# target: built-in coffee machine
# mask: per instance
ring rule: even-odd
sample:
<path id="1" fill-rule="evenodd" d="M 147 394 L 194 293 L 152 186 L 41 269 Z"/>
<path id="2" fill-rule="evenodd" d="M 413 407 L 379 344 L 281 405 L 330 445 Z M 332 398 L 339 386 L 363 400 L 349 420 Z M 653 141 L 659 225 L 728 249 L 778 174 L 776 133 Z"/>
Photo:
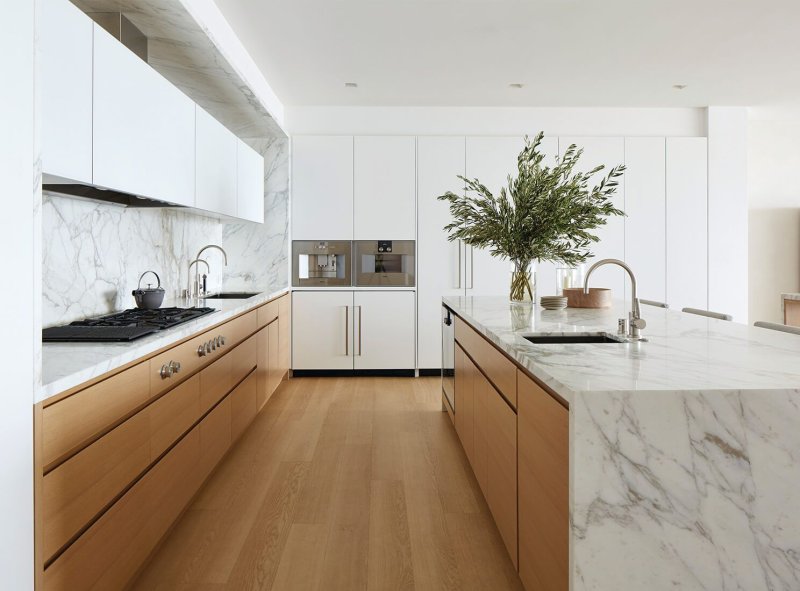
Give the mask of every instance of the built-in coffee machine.
<path id="1" fill-rule="evenodd" d="M 375 240 L 371 241 L 354 241 L 354 255 L 355 285 L 366 287 L 413 287 L 415 283 L 415 240 Z"/>
<path id="2" fill-rule="evenodd" d="M 336 286 L 352 286 L 351 261 L 351 241 L 292 241 L 293 260 L 292 271 L 292 286 L 297 287 Z"/>

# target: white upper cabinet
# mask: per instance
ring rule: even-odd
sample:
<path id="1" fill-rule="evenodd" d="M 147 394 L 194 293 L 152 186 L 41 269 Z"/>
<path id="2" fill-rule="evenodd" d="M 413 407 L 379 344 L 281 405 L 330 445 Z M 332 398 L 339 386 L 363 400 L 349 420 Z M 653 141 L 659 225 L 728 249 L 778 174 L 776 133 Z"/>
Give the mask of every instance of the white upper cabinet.
<path id="1" fill-rule="evenodd" d="M 47 182 L 56 182 L 61 179 L 86 183 L 92 182 L 92 50 L 93 22 L 68 0 L 44 0 L 42 4 L 41 40 L 42 46 L 42 162 L 43 172 L 48 175 Z"/>
<path id="2" fill-rule="evenodd" d="M 587 172 L 599 165 L 605 165 L 605 169 L 595 175 L 589 182 L 589 190 L 598 184 L 602 177 L 608 174 L 612 167 L 623 164 L 625 160 L 624 139 L 620 137 L 560 137 L 559 151 L 562 157 L 570 145 L 574 144 L 584 150 L 575 170 L 579 172 Z M 586 272 L 591 264 L 605 258 L 625 259 L 625 219 L 621 215 L 608 218 L 606 224 L 596 229 L 594 233 L 600 240 L 589 248 L 593 255 L 586 264 Z M 609 288 L 613 291 L 612 297 L 616 299 L 624 299 L 628 297 L 626 287 L 626 275 L 623 270 L 616 266 L 606 266 L 593 273 L 590 286 Z M 625 177 L 618 179 L 619 184 L 612 203 L 619 209 L 625 212 Z"/>
<path id="3" fill-rule="evenodd" d="M 449 242 L 444 228 L 452 219 L 447 202 L 437 200 L 438 196 L 450 191 L 460 195 L 463 191 L 463 182 L 456 177 L 465 173 L 465 137 L 418 137 L 418 210 L 419 214 L 417 238 L 418 358 L 419 368 L 441 368 L 441 297 L 453 295 L 464 295 L 464 247 L 460 241 Z"/>
<path id="4" fill-rule="evenodd" d="M 94 43 L 93 184 L 184 206 L 195 206 L 195 103 L 99 26 L 94 26 Z"/>
<path id="5" fill-rule="evenodd" d="M 196 106 L 196 140 L 195 158 L 196 200 L 195 207 L 208 211 L 233 216 L 237 216 L 237 139 L 231 132 L 199 106 Z"/>
<path id="6" fill-rule="evenodd" d="M 293 136 L 292 144 L 292 240 L 353 240 L 353 136 Z"/>
<path id="7" fill-rule="evenodd" d="M 637 137 L 625 139 L 625 207 L 627 215 L 625 222 L 625 259 L 636 274 L 638 297 L 666 303 L 666 216 L 665 173 L 665 137 Z"/>
<path id="8" fill-rule="evenodd" d="M 666 284 L 667 302 L 673 310 L 688 307 L 707 309 L 708 302 L 707 195 L 707 138 L 686 137 L 682 138 L 666 138 Z"/>
<path id="9" fill-rule="evenodd" d="M 354 138 L 354 240 L 415 240 L 416 198 L 416 141 L 415 137 L 397 136 L 393 137 L 366 136 Z"/>
<path id="10" fill-rule="evenodd" d="M 237 159 L 237 217 L 259 223 L 264 223 L 264 192 L 265 188 L 264 169 L 264 157 L 241 140 L 236 139 Z"/>

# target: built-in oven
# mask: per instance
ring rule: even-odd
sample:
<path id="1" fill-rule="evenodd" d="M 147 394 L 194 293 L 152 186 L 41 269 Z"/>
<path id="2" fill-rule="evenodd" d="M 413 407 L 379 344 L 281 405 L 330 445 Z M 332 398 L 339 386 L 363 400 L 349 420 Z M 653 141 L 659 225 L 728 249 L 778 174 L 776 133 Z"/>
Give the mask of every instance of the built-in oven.
<path id="1" fill-rule="evenodd" d="M 455 330 L 454 316 L 451 310 L 446 306 L 442 306 L 442 391 L 453 412 L 455 412 Z"/>
<path id="2" fill-rule="evenodd" d="M 292 241 L 292 286 L 297 287 L 336 286 L 352 286 L 351 263 L 351 241 Z"/>
<path id="3" fill-rule="evenodd" d="M 376 287 L 382 286 L 393 287 L 413 287 L 415 283 L 415 240 L 367 240 L 354 242 L 354 262 L 355 286 Z"/>

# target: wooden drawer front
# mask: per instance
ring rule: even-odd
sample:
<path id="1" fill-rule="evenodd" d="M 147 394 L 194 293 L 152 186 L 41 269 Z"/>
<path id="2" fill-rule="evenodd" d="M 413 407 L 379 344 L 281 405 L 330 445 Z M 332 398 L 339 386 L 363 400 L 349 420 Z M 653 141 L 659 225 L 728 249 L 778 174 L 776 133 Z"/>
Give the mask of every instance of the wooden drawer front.
<path id="1" fill-rule="evenodd" d="M 290 368 L 290 349 L 291 319 L 291 299 L 287 294 L 278 299 L 280 308 L 279 325 L 279 366 L 281 370 L 281 380 L 285 376 Z"/>
<path id="2" fill-rule="evenodd" d="M 474 375 L 476 371 L 473 364 L 458 344 L 455 348 L 455 428 L 467 457 L 473 465 L 474 423 Z"/>
<path id="3" fill-rule="evenodd" d="M 45 561 L 49 558 L 132 482 L 150 463 L 147 410 L 135 415 L 83 450 L 44 476 L 42 487 L 43 539 Z"/>
<path id="4" fill-rule="evenodd" d="M 200 402 L 201 406 L 200 410 L 201 414 L 206 412 L 228 393 L 233 385 L 233 355 L 225 355 L 217 360 L 209 366 L 201 371 L 200 376 Z"/>
<path id="5" fill-rule="evenodd" d="M 100 434 L 145 403 L 150 398 L 150 390 L 148 380 L 148 362 L 143 362 L 43 409 L 42 418 L 42 463 L 45 468 L 82 444 Z"/>
<path id="6" fill-rule="evenodd" d="M 516 407 L 517 401 L 516 378 L 516 366 L 498 350 L 478 333 L 457 316 L 455 322 L 455 339 L 473 359 L 486 375 L 513 406 Z"/>
<path id="7" fill-rule="evenodd" d="M 269 398 L 267 394 L 269 383 L 269 328 L 264 326 L 257 334 L 257 355 L 258 359 L 257 376 L 257 404 L 259 411 Z"/>
<path id="8" fill-rule="evenodd" d="M 268 335 L 269 343 L 269 385 L 267 393 L 267 399 L 271 396 L 280 384 L 282 377 L 279 360 L 279 329 L 280 321 L 276 320 L 266 328 L 270 331 Z"/>
<path id="9" fill-rule="evenodd" d="M 151 395 L 156 395 L 174 386 L 186 376 L 191 374 L 226 354 L 236 345 L 256 330 L 256 309 L 222 325 L 201 334 L 154 357 L 150 361 L 150 375 Z M 225 345 L 212 350 L 202 356 L 197 352 L 200 347 L 220 336 L 225 337 Z M 161 368 L 172 361 L 181 363 L 180 372 L 168 378 L 161 378 Z"/>
<path id="10" fill-rule="evenodd" d="M 276 299 L 257 309 L 257 321 L 258 329 L 269 324 L 278 318 L 280 311 L 280 299 Z"/>
<path id="11" fill-rule="evenodd" d="M 569 423 L 568 411 L 521 371 L 518 375 L 519 387 L 518 428 L 519 544 L 519 572 L 526 589 L 545 589 L 559 591 L 568 589 L 569 567 L 569 453 L 568 449 Z"/>
<path id="12" fill-rule="evenodd" d="M 487 383 L 486 403 L 488 414 L 487 436 L 488 458 L 487 464 L 488 474 L 487 479 L 488 487 L 487 502 L 514 565 L 518 566 L 517 538 L 517 415 L 495 389 Z"/>
<path id="13" fill-rule="evenodd" d="M 200 396 L 200 375 L 196 375 L 167 393 L 157 400 L 148 408 L 150 425 L 151 461 L 154 461 L 193 425 L 201 417 Z"/>
<path id="14" fill-rule="evenodd" d="M 124 589 L 179 512 L 175 508 L 182 501 L 185 506 L 188 490 L 193 494 L 199 485 L 197 467 L 200 454 L 199 430 L 195 429 L 190 433 L 79 538 L 44 572 L 43 586 L 46 591 L 97 589 Z M 173 499 L 165 504 L 164 499 Z"/>
<path id="15" fill-rule="evenodd" d="M 203 479 L 210 473 L 230 447 L 231 443 L 231 397 L 229 396 L 216 406 L 213 411 L 206 416 L 200 425 L 201 457 L 201 464 L 200 468 Z"/>
<path id="16" fill-rule="evenodd" d="M 246 377 L 257 365 L 257 343 L 258 337 L 257 334 L 252 336 L 235 348 L 230 354 L 232 358 L 232 385 L 236 384 Z"/>
<path id="17" fill-rule="evenodd" d="M 255 370 L 230 394 L 231 402 L 231 440 L 235 442 L 255 417 L 257 412 L 257 376 Z"/>

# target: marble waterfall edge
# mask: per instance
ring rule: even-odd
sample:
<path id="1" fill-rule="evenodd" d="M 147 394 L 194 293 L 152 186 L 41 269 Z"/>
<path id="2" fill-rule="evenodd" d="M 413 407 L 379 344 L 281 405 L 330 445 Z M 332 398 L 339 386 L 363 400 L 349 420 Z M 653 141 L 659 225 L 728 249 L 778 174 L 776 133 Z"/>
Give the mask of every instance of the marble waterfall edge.
<path id="1" fill-rule="evenodd" d="M 46 327 L 133 307 L 132 293 L 142 272 L 152 269 L 158 273 L 169 297 L 176 297 L 188 284 L 188 263 L 202 246 L 211 243 L 219 244 L 228 251 L 229 265 L 224 267 L 221 255 L 213 250 L 208 253 L 211 270 L 209 285 L 211 289 L 262 291 L 274 292 L 288 285 L 288 220 L 289 172 L 288 140 L 281 137 L 247 141 L 265 157 L 265 223 L 232 222 L 204 216 L 202 212 L 175 208 L 150 208 L 138 209 L 45 193 L 42 206 L 42 324 Z"/>

